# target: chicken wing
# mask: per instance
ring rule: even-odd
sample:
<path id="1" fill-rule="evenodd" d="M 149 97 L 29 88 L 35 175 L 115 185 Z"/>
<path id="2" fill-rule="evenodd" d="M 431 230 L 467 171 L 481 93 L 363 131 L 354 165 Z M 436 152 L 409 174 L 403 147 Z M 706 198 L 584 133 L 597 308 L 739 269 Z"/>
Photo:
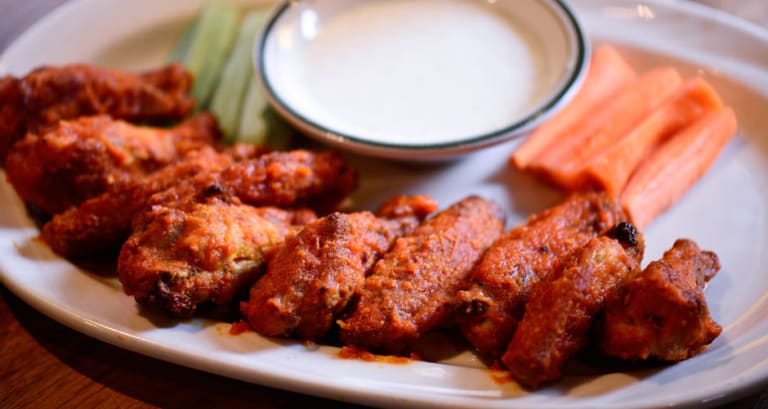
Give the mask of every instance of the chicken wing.
<path id="1" fill-rule="evenodd" d="M 437 204 L 426 196 L 397 196 L 384 204 L 375 216 L 370 212 L 344 213 L 335 212 L 308 225 L 278 248 L 269 262 L 267 272 L 252 286 L 248 302 L 241 304 L 241 313 L 254 330 L 266 336 L 289 335 L 295 334 L 304 340 L 316 340 L 326 334 L 331 328 L 335 319 L 345 308 L 355 292 L 359 290 L 376 261 L 389 250 L 395 239 L 413 230 L 424 217 L 436 210 Z"/>
<path id="2" fill-rule="evenodd" d="M 590 239 L 585 246 L 574 252 L 558 271 L 537 285 L 530 296 L 524 314 L 504 355 L 502 361 L 514 379 L 524 386 L 534 388 L 544 382 L 560 378 L 563 366 L 567 360 L 587 344 L 592 323 L 598 313 L 603 309 L 607 299 L 633 274 L 638 271 L 644 247 L 642 238 L 631 228 L 632 233 L 627 235 L 626 223 L 619 235 L 624 241 L 605 236 Z"/>
<path id="3" fill-rule="evenodd" d="M 652 262 L 636 277 L 632 279 L 618 295 L 609 301 L 605 316 L 605 322 L 601 338 L 601 351 L 607 355 L 628 359 L 642 359 L 653 358 L 668 361 L 678 361 L 692 357 L 712 342 L 723 330 L 711 317 L 703 292 L 706 282 L 715 276 L 720 267 L 717 255 L 708 251 L 701 251 L 695 242 L 683 238 L 676 241 L 671 249 L 665 252 L 661 260 Z"/>
<path id="4" fill-rule="evenodd" d="M 208 151 L 199 153 L 126 186 L 85 201 L 78 207 L 57 215 L 43 227 L 43 239 L 58 253 L 67 257 L 91 256 L 101 251 L 118 248 L 129 234 L 132 220 L 145 206 L 160 205 L 172 207 L 174 202 L 183 202 L 200 194 L 218 191 L 238 198 L 245 204 L 256 206 L 299 206 L 319 204 L 320 208 L 337 204 L 356 187 L 356 172 L 334 153 L 314 153 L 306 151 L 276 152 L 266 154 L 250 159 L 234 162 L 230 155 Z"/>
<path id="5" fill-rule="evenodd" d="M 113 189 L 115 185 L 128 183 L 131 179 L 143 177 L 176 160 L 187 152 L 211 145 L 221 137 L 215 118 L 209 114 L 201 114 L 170 129 L 163 129 L 138 126 L 104 115 L 78 118 L 70 121 L 62 121 L 41 135 L 29 133 L 12 147 L 6 159 L 6 171 L 8 179 L 22 199 L 52 214 L 58 213 L 79 204 L 85 200 Z"/>
<path id="6" fill-rule="evenodd" d="M 397 354 L 403 352 L 429 330 L 437 326 L 448 323 L 452 315 L 451 303 L 457 291 L 465 286 L 468 274 L 482 254 L 503 231 L 506 216 L 499 206 L 492 202 L 473 196 L 456 203 L 420 225 L 412 233 L 397 239 L 392 250 L 376 263 L 373 274 L 367 278 L 349 315 L 339 321 L 342 343 L 368 350 Z"/>
<path id="7" fill-rule="evenodd" d="M 504 234 L 485 254 L 472 272 L 468 289 L 458 292 L 456 300 L 456 314 L 459 325 L 466 338 L 481 352 L 493 358 L 499 358 L 509 342 L 522 315 L 529 292 L 540 281 L 558 269 L 569 254 L 626 218 L 617 201 L 605 194 L 588 192 L 572 195 L 563 203 L 531 217 L 525 225 L 513 229 Z"/>
<path id="8" fill-rule="evenodd" d="M 172 207 L 156 204 L 142 211 L 141 221 L 134 224 L 133 232 L 121 249 L 117 266 L 118 277 L 126 294 L 134 296 L 139 304 L 165 311 L 174 316 L 186 317 L 193 315 L 199 304 L 229 305 L 237 296 L 243 295 L 263 270 L 265 254 L 273 246 L 283 241 L 294 229 L 294 220 L 307 221 L 314 219 L 314 213 L 307 210 L 295 212 L 274 208 L 257 208 L 245 205 L 235 198 L 219 192 L 210 192 L 205 196 L 199 196 L 184 203 L 175 202 Z"/>
<path id="9" fill-rule="evenodd" d="M 118 186 L 107 192 L 85 201 L 78 206 L 55 215 L 42 229 L 42 237 L 54 252 L 69 258 L 90 257 L 97 256 L 101 253 L 116 250 L 129 235 L 133 217 L 146 206 L 148 200 L 153 194 L 167 189 L 178 183 L 204 172 L 219 172 L 234 162 L 230 155 L 219 153 L 210 147 L 188 153 L 179 161 L 141 179 L 134 179 L 129 183 Z"/>
<path id="10" fill-rule="evenodd" d="M 179 64 L 172 64 L 163 68 L 141 74 L 128 73 L 116 70 L 81 64 L 61 66 L 41 67 L 20 78 L 7 77 L 0 79 L 0 163 L 4 163 L 7 152 L 14 143 L 28 132 L 39 134 L 56 125 L 60 120 L 93 115 L 105 114 L 132 122 L 163 121 L 178 120 L 190 113 L 194 107 L 194 100 L 188 95 L 192 82 L 192 76 Z"/>

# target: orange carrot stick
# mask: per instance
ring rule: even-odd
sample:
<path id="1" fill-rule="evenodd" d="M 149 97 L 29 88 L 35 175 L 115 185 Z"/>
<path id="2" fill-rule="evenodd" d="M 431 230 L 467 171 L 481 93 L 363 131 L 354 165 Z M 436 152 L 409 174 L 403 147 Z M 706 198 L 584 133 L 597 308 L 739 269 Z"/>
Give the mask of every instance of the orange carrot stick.
<path id="1" fill-rule="evenodd" d="M 735 132 L 737 123 L 733 110 L 727 107 L 721 110 L 709 112 L 671 137 L 650 154 L 641 164 L 632 176 L 620 197 L 622 205 L 634 224 L 641 229 L 647 226 L 661 213 L 670 207 L 706 172 L 717 157 L 719 152 Z"/>
<path id="2" fill-rule="evenodd" d="M 662 67 L 648 71 L 601 109 L 596 110 L 583 118 L 571 131 L 561 135 L 556 144 L 551 145 L 531 162 L 530 166 L 533 171 L 541 174 L 559 185 L 569 189 L 576 190 L 584 188 L 587 181 L 581 179 L 582 171 L 589 160 L 612 145 L 635 126 L 653 110 L 673 94 L 683 80 L 674 68 Z"/>
<path id="3" fill-rule="evenodd" d="M 589 184 L 599 187 L 614 196 L 618 196 L 632 173 L 649 150 L 666 137 L 673 134 L 709 111 L 722 109 L 723 104 L 719 96 L 709 83 L 701 78 L 695 78 L 685 82 L 677 91 L 674 96 L 659 107 L 618 142 L 588 162 L 583 178 L 590 180 Z"/>
<path id="4" fill-rule="evenodd" d="M 511 164 L 520 169 L 524 168 L 550 144 L 559 139 L 561 134 L 566 132 L 597 107 L 605 103 L 607 99 L 633 81 L 637 76 L 634 70 L 612 46 L 604 45 L 597 48 L 593 53 L 586 77 L 580 89 L 571 101 L 560 111 L 550 119 L 535 130 L 530 136 L 514 153 L 510 159 Z"/>

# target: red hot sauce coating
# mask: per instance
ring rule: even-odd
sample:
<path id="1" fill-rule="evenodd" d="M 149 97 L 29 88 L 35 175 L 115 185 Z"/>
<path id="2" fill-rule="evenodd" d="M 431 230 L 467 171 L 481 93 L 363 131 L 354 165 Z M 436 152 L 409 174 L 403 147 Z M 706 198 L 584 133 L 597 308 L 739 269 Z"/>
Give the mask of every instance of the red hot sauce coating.
<path id="1" fill-rule="evenodd" d="M 706 284 L 721 268 L 717 255 L 713 252 L 700 250 L 696 243 L 687 239 L 678 239 L 672 248 L 665 252 L 661 260 L 654 261 L 628 283 L 622 291 L 609 301 L 606 311 L 603 332 L 601 338 L 601 350 L 604 354 L 625 359 L 641 359 L 654 358 L 667 361 L 678 361 L 694 356 L 712 342 L 722 331 L 721 326 L 711 319 L 703 291 Z"/>
<path id="2" fill-rule="evenodd" d="M 618 202 L 606 194 L 589 192 L 573 194 L 562 203 L 530 217 L 526 224 L 508 231 L 485 253 L 472 272 L 468 288 L 458 293 L 456 299 L 456 314 L 459 325 L 466 338 L 481 352 L 493 358 L 500 357 L 511 338 L 523 313 L 529 292 L 539 282 L 558 269 L 571 253 L 626 218 Z"/>
<path id="3" fill-rule="evenodd" d="M 425 196 L 397 196 L 382 206 L 375 216 L 369 212 L 345 213 L 335 212 L 308 225 L 278 248 L 270 260 L 266 274 L 255 283 L 250 292 L 249 302 L 241 304 L 241 312 L 254 330 L 265 336 L 296 335 L 305 340 L 315 340 L 326 334 L 332 327 L 335 319 L 359 289 L 375 263 L 392 245 L 397 238 L 411 231 L 429 214 L 437 209 L 436 202 Z"/>
<path id="4" fill-rule="evenodd" d="M 104 114 L 131 122 L 173 121 L 183 118 L 194 109 L 194 100 L 189 94 L 192 83 L 192 75 L 178 62 L 168 66 L 138 74 L 84 64 L 39 67 L 21 78 L 9 77 L 0 78 L 0 163 L 4 162 L 5 157 L 11 146 L 28 132 L 39 133 L 63 120 L 86 116 Z"/>
<path id="5" fill-rule="evenodd" d="M 375 265 L 373 274 L 367 278 L 354 306 L 346 317 L 338 321 L 341 328 L 341 339 L 344 344 L 358 347 L 372 351 L 396 354 L 404 352 L 428 330 L 445 323 L 452 317 L 452 301 L 456 291 L 465 286 L 468 274 L 481 255 L 504 230 L 505 216 L 501 208 L 495 203 L 473 196 L 464 199 L 424 222 L 410 234 L 397 240 L 392 250 Z"/>
<path id="6" fill-rule="evenodd" d="M 105 115 L 85 117 L 61 122 L 47 132 L 38 135 L 30 133 L 12 147 L 6 161 L 7 177 L 22 199 L 52 214 L 58 213 L 81 203 L 85 200 L 141 178 L 181 158 L 188 152 L 211 146 L 221 137 L 215 117 L 209 114 L 201 114 L 172 128 L 165 129 L 134 125 Z"/>
<path id="7" fill-rule="evenodd" d="M 630 276 L 638 271 L 644 247 L 642 239 L 638 236 L 634 243 L 624 242 L 605 236 L 591 239 L 584 247 L 573 253 L 560 270 L 547 280 L 539 283 L 532 293 L 525 308 L 525 314 L 519 324 L 502 360 L 513 378 L 524 386 L 534 388 L 543 382 L 558 379 L 566 361 L 587 344 L 592 323 L 596 316 L 604 307 L 607 300 Z"/>

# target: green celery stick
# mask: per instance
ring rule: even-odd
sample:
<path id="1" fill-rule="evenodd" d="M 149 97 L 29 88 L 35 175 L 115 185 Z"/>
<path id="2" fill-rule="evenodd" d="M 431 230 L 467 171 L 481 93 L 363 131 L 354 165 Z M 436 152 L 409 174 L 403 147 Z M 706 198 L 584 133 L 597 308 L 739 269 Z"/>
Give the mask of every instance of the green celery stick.
<path id="1" fill-rule="evenodd" d="M 207 108 L 209 100 L 216 85 L 221 71 L 228 56 L 237 33 L 238 25 L 239 10 L 231 5 L 209 2 L 204 5 L 196 28 L 193 33 L 189 50 L 183 62 L 195 77 L 192 94 L 196 98 L 199 110 Z"/>
<path id="2" fill-rule="evenodd" d="M 173 62 L 184 61 L 189 51 L 195 31 L 198 25 L 199 17 L 186 24 L 176 44 L 169 57 L 168 61 Z"/>
<path id="3" fill-rule="evenodd" d="M 220 126 L 230 143 L 234 142 L 238 129 L 242 108 L 250 78 L 254 75 L 251 62 L 251 58 L 255 38 L 264 26 L 268 17 L 268 10 L 254 10 L 248 12 L 243 18 L 234 47 L 221 75 L 210 105 L 210 109 L 216 116 Z"/>
<path id="4" fill-rule="evenodd" d="M 268 105 L 266 98 L 256 80 L 252 77 L 249 82 L 248 88 L 245 99 L 243 103 L 237 139 L 238 141 L 258 145 L 267 143 L 268 131 L 268 124 L 263 114 Z"/>
<path id="5" fill-rule="evenodd" d="M 291 149 L 293 141 L 293 129 L 286 123 L 279 116 L 271 107 L 268 107 L 261 113 L 268 125 L 268 131 L 267 144 L 273 149 L 278 151 Z"/>
<path id="6" fill-rule="evenodd" d="M 281 119 L 277 113 L 271 108 L 261 88 L 255 79 L 251 79 L 243 106 L 237 141 L 256 145 L 265 144 L 276 150 L 286 150 L 290 148 L 293 138 L 293 129 Z"/>

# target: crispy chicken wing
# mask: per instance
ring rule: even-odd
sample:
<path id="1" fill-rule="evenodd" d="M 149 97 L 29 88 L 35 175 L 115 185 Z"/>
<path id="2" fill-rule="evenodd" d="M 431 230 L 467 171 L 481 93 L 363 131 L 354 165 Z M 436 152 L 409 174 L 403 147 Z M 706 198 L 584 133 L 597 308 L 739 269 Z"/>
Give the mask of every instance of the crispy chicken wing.
<path id="1" fill-rule="evenodd" d="M 255 158 L 234 162 L 230 155 L 207 151 L 199 153 L 126 186 L 85 201 L 78 207 L 57 215 L 43 227 L 43 239 L 58 253 L 68 257 L 93 255 L 97 252 L 118 247 L 129 234 L 132 220 L 145 206 L 159 204 L 171 207 L 173 202 L 183 202 L 204 192 L 214 190 L 236 197 L 246 204 L 256 206 L 298 206 L 319 204 L 322 209 L 340 202 L 356 185 L 356 173 L 335 153 L 314 153 L 306 151 L 276 152 L 261 155 Z"/>
<path id="2" fill-rule="evenodd" d="M 129 235 L 133 217 L 146 206 L 148 200 L 153 194 L 167 189 L 183 180 L 189 179 L 203 172 L 219 172 L 234 162 L 230 155 L 219 153 L 210 147 L 188 153 L 179 161 L 141 179 L 132 179 L 131 183 L 118 186 L 108 192 L 87 200 L 78 206 L 57 214 L 43 226 L 42 235 L 45 242 L 58 254 L 72 258 L 91 256 L 98 256 L 101 252 L 116 250 Z"/>
<path id="3" fill-rule="evenodd" d="M 209 114 L 201 114 L 170 129 L 152 128 L 134 125 L 104 115 L 78 118 L 70 121 L 62 121 L 43 134 L 28 134 L 13 146 L 6 160 L 6 172 L 9 180 L 22 199 L 52 214 L 59 213 L 88 199 L 113 189 L 115 185 L 129 183 L 131 179 L 140 178 L 176 160 L 187 152 L 211 145 L 221 136 L 215 118 Z"/>
<path id="4" fill-rule="evenodd" d="M 141 222 L 134 223 L 133 232 L 120 251 L 117 272 L 126 294 L 134 296 L 139 304 L 163 310 L 175 316 L 191 316 L 199 304 L 208 303 L 227 306 L 237 297 L 243 295 L 263 270 L 265 254 L 273 246 L 283 241 L 286 236 L 294 230 L 293 225 L 296 220 L 304 222 L 314 219 L 314 213 L 308 210 L 299 210 L 299 217 L 294 212 L 275 208 L 260 208 L 244 205 L 236 198 L 220 192 L 205 192 L 205 194 L 189 199 L 185 203 L 175 202 L 172 207 L 161 205 L 151 206 L 142 211 Z"/>
<path id="5" fill-rule="evenodd" d="M 456 300 L 457 320 L 464 335 L 479 351 L 494 358 L 500 357 L 511 338 L 522 315 L 529 292 L 540 281 L 559 268 L 568 255 L 585 244 L 592 238 L 604 233 L 615 224 L 627 219 L 617 201 L 605 194 L 589 192 L 571 195 L 564 203 L 530 217 L 527 224 L 513 229 L 504 234 L 485 254 L 472 272 L 468 289 L 459 292 Z"/>
<path id="6" fill-rule="evenodd" d="M 296 235 L 277 248 L 269 262 L 267 272 L 251 287 L 249 301 L 241 304 L 241 313 L 254 330 L 266 336 L 289 335 L 295 334 L 302 339 L 315 340 L 326 334 L 331 328 L 337 315 L 343 311 L 355 292 L 359 289 L 376 261 L 389 250 L 395 239 L 411 231 L 430 213 L 436 210 L 437 204 L 426 196 L 397 196 L 384 204 L 375 216 L 370 212 L 344 213 L 335 212 L 306 226 Z"/>
<path id="7" fill-rule="evenodd" d="M 573 253 L 558 272 L 538 284 L 530 296 L 524 314 L 502 359 L 513 378 L 526 387 L 536 388 L 543 382 L 558 379 L 566 361 L 587 344 L 592 323 L 598 313 L 603 309 L 607 299 L 639 268 L 644 246 L 641 238 L 631 226 L 632 234 L 618 234 L 624 241 L 605 236 L 590 239 L 586 245 Z"/>
<path id="8" fill-rule="evenodd" d="M 695 242 L 680 238 L 669 251 L 665 252 L 662 259 L 650 263 L 644 270 L 631 280 L 617 296 L 610 300 L 606 310 L 604 327 L 602 332 L 601 349 L 603 353 L 625 359 L 641 359 L 654 358 L 667 361 L 678 361 L 692 357 L 712 342 L 721 332 L 722 328 L 711 318 L 703 292 L 706 282 L 715 276 L 720 267 L 717 255 L 708 251 L 701 251 Z"/>
<path id="9" fill-rule="evenodd" d="M 482 254 L 503 231 L 505 216 L 501 208 L 492 202 L 473 196 L 456 203 L 420 225 L 411 233 L 396 240 L 393 249 L 376 263 L 373 274 L 367 278 L 349 315 L 339 321 L 342 343 L 369 350 L 396 353 L 403 352 L 429 330 L 437 326 L 448 323 L 452 315 L 451 303 L 457 291 L 465 286 L 468 274 Z"/>
<path id="10" fill-rule="evenodd" d="M 190 113 L 194 107 L 194 100 L 187 94 L 191 87 L 192 77 L 180 64 L 172 64 L 166 67 L 141 74 L 128 73 L 116 70 L 80 64 L 52 67 L 41 67 L 20 78 L 7 77 L 0 79 L 0 163 L 4 163 L 7 152 L 14 143 L 28 132 L 39 134 L 56 125 L 60 120 L 93 115 L 105 114 L 132 122 L 163 121 L 178 120 Z"/>

